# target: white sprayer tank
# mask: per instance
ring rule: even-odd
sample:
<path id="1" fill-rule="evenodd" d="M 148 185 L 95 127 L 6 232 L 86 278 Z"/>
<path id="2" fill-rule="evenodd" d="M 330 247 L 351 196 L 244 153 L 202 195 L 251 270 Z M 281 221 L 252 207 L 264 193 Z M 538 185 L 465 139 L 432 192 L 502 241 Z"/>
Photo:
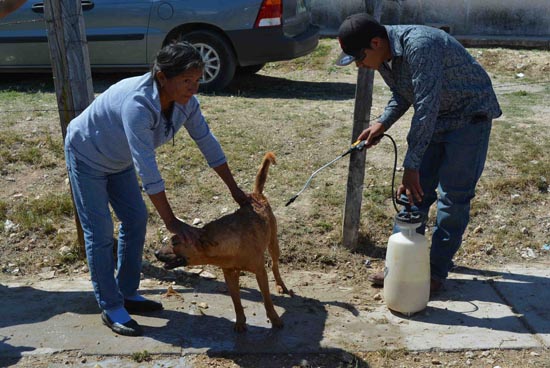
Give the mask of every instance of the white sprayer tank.
<path id="1" fill-rule="evenodd" d="M 430 292 L 430 274 L 429 247 L 427 239 L 423 235 L 416 233 L 415 229 L 421 225 L 420 223 L 410 223 L 395 219 L 400 231 L 389 237 L 386 256 L 384 284 L 384 300 L 389 309 L 409 316 L 424 309 L 428 304 Z"/>

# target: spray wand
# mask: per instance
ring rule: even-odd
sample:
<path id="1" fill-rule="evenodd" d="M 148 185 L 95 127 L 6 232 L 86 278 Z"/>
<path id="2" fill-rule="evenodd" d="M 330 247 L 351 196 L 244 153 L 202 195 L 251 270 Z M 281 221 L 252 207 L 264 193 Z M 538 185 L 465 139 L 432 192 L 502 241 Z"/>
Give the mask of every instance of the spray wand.
<path id="1" fill-rule="evenodd" d="M 349 154 L 354 151 L 361 151 L 365 148 L 366 140 L 359 140 L 354 142 L 347 151 L 321 167 L 314 172 L 313 173 L 306 182 L 302 189 L 296 194 L 287 202 L 285 206 L 288 206 L 296 200 L 297 198 L 309 185 L 314 176 L 321 171 L 335 162 L 341 159 Z M 385 134 L 375 138 L 374 143 L 378 141 L 384 136 L 390 136 Z"/>

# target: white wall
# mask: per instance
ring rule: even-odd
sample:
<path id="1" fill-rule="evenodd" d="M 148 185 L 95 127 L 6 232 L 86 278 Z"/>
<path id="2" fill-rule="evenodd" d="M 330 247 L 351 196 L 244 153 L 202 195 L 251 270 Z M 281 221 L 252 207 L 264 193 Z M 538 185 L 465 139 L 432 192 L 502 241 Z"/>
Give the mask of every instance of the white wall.
<path id="1" fill-rule="evenodd" d="M 383 5 L 382 24 L 418 24 L 441 25 L 449 26 L 451 33 L 459 38 L 512 39 L 538 40 L 550 45 L 550 0 L 306 0 L 311 8 L 313 16 L 313 21 L 321 27 L 321 33 L 327 35 L 335 35 L 340 24 L 347 15 L 365 11 L 371 12 L 375 3 L 382 1 Z"/>

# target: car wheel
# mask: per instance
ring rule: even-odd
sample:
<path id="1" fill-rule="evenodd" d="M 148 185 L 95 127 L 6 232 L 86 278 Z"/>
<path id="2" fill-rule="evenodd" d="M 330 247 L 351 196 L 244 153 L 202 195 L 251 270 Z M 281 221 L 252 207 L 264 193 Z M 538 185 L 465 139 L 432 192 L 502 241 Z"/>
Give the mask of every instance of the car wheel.
<path id="1" fill-rule="evenodd" d="M 241 66 L 237 67 L 236 73 L 242 75 L 251 75 L 256 73 L 262 69 L 265 66 L 265 62 L 261 64 L 252 65 L 246 66 Z"/>
<path id="2" fill-rule="evenodd" d="M 199 51 L 205 63 L 204 71 L 200 87 L 200 91 L 215 91 L 220 90 L 227 86 L 234 76 L 236 68 L 235 55 L 227 43 L 220 35 L 210 31 L 194 31 L 189 33 L 182 35 L 181 39 L 189 42 L 195 46 Z"/>

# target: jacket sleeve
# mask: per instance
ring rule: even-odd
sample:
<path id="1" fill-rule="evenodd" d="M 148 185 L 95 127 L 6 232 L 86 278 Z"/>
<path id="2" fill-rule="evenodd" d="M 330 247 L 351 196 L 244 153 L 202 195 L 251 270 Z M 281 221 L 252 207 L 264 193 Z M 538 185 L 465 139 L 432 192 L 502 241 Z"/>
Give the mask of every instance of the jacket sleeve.
<path id="1" fill-rule="evenodd" d="M 378 120 L 384 127 L 386 131 L 407 111 L 411 104 L 404 98 L 396 92 L 392 91 L 392 96 L 389 101 L 385 108 L 383 113 Z"/>
<path id="2" fill-rule="evenodd" d="M 428 146 L 434 132 L 440 105 L 440 97 L 443 73 L 443 46 L 438 41 L 427 36 L 415 40 L 405 47 L 405 57 L 410 67 L 414 96 L 414 113 L 407 138 L 408 148 L 404 161 L 404 167 L 411 169 L 418 170 L 420 166 L 423 156 Z"/>
<path id="3" fill-rule="evenodd" d="M 190 102 L 190 113 L 188 119 L 184 122 L 184 126 L 193 140 L 194 140 L 210 167 L 216 167 L 226 162 L 226 158 L 222 148 L 219 142 L 210 129 L 201 111 L 198 99 L 194 98 Z"/>
<path id="4" fill-rule="evenodd" d="M 129 96 L 122 104 L 121 109 L 122 120 L 125 132 L 131 152 L 133 162 L 137 172 L 141 179 L 143 187 L 147 194 L 155 194 L 165 190 L 165 185 L 158 168 L 155 151 L 153 128 L 156 123 L 157 118 L 154 109 L 149 100 L 142 96 Z"/>

